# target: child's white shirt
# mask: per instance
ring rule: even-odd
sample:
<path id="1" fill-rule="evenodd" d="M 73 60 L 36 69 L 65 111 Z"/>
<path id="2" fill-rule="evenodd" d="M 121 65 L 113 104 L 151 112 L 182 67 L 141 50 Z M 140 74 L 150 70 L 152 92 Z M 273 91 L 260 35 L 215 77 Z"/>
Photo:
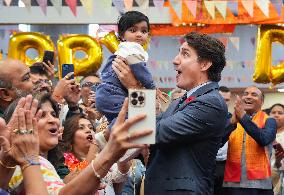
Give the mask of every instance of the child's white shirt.
<path id="1" fill-rule="evenodd" d="M 129 64 L 133 64 L 141 62 L 147 62 L 148 60 L 148 54 L 141 45 L 135 42 L 121 42 L 118 47 L 118 49 L 114 54 L 122 57 L 126 59 L 128 63 Z"/>

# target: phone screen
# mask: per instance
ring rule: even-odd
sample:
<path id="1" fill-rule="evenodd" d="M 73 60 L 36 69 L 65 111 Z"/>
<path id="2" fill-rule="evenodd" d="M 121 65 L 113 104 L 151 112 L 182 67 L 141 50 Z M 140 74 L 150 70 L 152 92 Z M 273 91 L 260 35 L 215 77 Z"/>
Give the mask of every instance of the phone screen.
<path id="1" fill-rule="evenodd" d="M 44 51 L 43 62 L 45 62 L 48 66 L 48 62 L 49 60 L 52 64 L 54 61 L 54 53 L 55 52 L 46 50 Z"/>
<path id="2" fill-rule="evenodd" d="M 74 65 L 72 64 L 62 64 L 62 78 L 64 78 L 68 73 L 73 72 L 74 72 Z M 74 73 L 70 78 L 70 79 L 74 79 Z"/>

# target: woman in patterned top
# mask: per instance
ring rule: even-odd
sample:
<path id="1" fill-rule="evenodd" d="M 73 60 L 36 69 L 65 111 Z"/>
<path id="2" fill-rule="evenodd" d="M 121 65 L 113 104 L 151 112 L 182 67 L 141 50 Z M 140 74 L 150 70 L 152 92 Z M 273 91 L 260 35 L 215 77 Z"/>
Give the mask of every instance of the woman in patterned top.
<path id="1" fill-rule="evenodd" d="M 125 117 L 127 109 L 127 103 L 125 103 L 116 123 L 113 127 L 113 132 L 109 139 L 109 141 L 105 147 L 95 159 L 77 176 L 67 184 L 62 181 L 56 172 L 54 167 L 47 159 L 48 151 L 55 147 L 58 143 L 58 135 L 59 125 L 58 112 L 55 102 L 48 96 L 43 96 L 39 101 L 39 107 L 42 111 L 42 115 L 37 121 L 37 125 L 39 141 L 39 152 L 40 156 L 33 155 L 33 159 L 27 159 L 30 168 L 35 166 L 33 165 L 39 165 L 38 162 L 40 163 L 40 170 L 47 188 L 48 194 L 94 194 L 100 186 L 101 181 L 106 175 L 113 164 L 124 154 L 127 149 L 135 147 L 144 147 L 144 145 L 140 145 L 129 143 L 132 140 L 150 134 L 152 131 L 145 131 L 133 134 L 130 141 L 128 134 L 128 128 L 133 124 L 143 118 L 143 116 L 136 117 L 125 122 Z M 20 166 L 16 166 L 13 176 L 6 174 L 11 167 L 2 163 L 0 167 L 0 178 L 9 178 L 9 190 L 14 194 L 21 194 L 28 193 L 29 189 L 25 189 L 26 185 L 23 181 L 23 172 L 28 169 L 20 164 Z M 0 157 L 1 162 L 7 162 L 7 158 L 13 158 L 13 156 L 2 155 L 2 151 Z M 6 189 L 6 184 L 4 180 L 1 180 L 0 187 Z M 26 130 L 27 129 L 20 129 L 24 136 L 24 134 L 30 133 L 30 129 Z M 8 133 L 15 131 L 17 132 L 17 129 L 12 129 Z M 13 145 L 10 150 L 14 152 Z M 5 136 L 9 139 L 9 134 Z M 8 110 L 12 111 L 15 109 L 10 109 Z M 33 178 L 36 180 L 41 178 Z M 18 163 L 13 164 L 17 165 Z"/>

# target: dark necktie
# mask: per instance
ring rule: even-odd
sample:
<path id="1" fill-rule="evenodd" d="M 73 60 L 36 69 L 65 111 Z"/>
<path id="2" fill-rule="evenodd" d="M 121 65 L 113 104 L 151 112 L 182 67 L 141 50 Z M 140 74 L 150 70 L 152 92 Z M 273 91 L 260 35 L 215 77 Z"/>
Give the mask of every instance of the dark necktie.
<path id="1" fill-rule="evenodd" d="M 179 102 L 177 108 L 179 108 L 184 102 L 187 98 L 187 93 L 185 93 L 179 100 Z"/>

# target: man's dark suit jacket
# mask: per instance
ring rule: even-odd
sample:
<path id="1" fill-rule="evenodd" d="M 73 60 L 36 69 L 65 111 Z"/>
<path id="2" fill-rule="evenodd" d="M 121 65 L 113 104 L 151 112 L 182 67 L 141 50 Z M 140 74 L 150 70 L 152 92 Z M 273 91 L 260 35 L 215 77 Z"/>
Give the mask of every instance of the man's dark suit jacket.
<path id="1" fill-rule="evenodd" d="M 218 83 L 212 82 L 203 86 L 191 95 L 196 97 L 192 102 L 185 103 L 178 107 L 178 100 L 172 103 L 165 113 L 159 116 L 157 120 L 156 145 L 151 146 L 149 162 L 146 173 L 145 186 L 145 195 L 166 195 L 170 194 L 175 195 L 208 194 L 212 193 L 213 181 L 213 173 L 215 166 L 215 161 L 216 155 L 221 143 L 221 139 L 224 133 L 227 117 L 227 107 L 224 100 L 218 91 Z"/>

